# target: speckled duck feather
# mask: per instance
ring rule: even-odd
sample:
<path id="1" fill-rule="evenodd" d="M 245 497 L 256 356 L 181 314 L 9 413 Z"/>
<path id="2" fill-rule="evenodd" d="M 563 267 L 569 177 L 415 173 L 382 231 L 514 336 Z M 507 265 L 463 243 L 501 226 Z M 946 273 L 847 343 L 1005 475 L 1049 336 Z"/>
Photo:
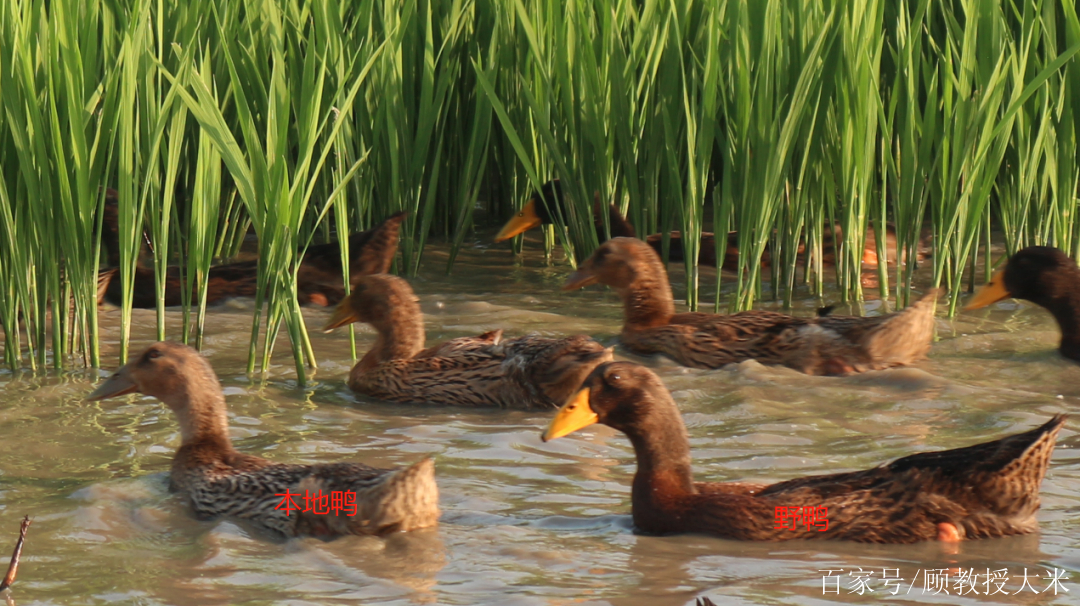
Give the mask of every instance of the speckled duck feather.
<path id="1" fill-rule="evenodd" d="M 842 374 L 909 364 L 925 357 L 933 337 L 936 289 L 905 310 L 876 317 L 834 316 L 803 318 L 767 311 L 749 311 L 728 315 L 697 313 L 674 314 L 674 303 L 666 273 L 658 256 L 646 243 L 633 238 L 615 238 L 602 245 L 584 264 L 577 275 L 592 275 L 615 289 L 624 300 L 625 318 L 620 340 L 631 351 L 644 354 L 663 354 L 688 367 L 714 368 L 751 359 L 767 364 L 784 365 L 809 374 Z"/>
<path id="2" fill-rule="evenodd" d="M 414 294 L 407 282 L 393 275 L 363 276 L 354 287 L 353 293 L 341 305 L 351 307 L 354 317 L 375 327 L 379 336 L 373 348 L 350 372 L 348 384 L 355 393 L 396 402 L 422 404 L 529 409 L 554 409 L 561 405 L 589 372 L 599 364 L 612 359 L 612 352 L 590 338 L 579 335 L 566 338 L 551 338 L 532 335 L 505 339 L 499 330 L 478 336 L 453 339 L 425 350 L 423 318 Z"/>
<path id="3" fill-rule="evenodd" d="M 182 442 L 171 467 L 170 489 L 183 497 L 199 519 L 236 518 L 285 537 L 316 536 L 327 538 L 349 534 L 378 535 L 427 527 L 437 524 L 439 513 L 433 461 L 429 458 L 401 469 L 380 469 L 357 463 L 285 464 L 238 452 L 229 441 L 224 397 L 215 373 L 208 362 L 195 349 L 176 343 L 164 342 L 155 344 L 114 374 L 96 393 L 109 391 L 110 381 L 123 385 L 134 383 L 136 390 L 159 398 L 175 412 L 180 423 Z M 294 504 L 303 507 L 305 495 L 315 496 L 319 492 L 328 496 L 334 491 L 355 492 L 356 515 L 343 511 L 326 515 L 286 509 L 283 494 L 295 494 Z"/>
<path id="4" fill-rule="evenodd" d="M 1059 414 L 1038 428 L 993 441 L 957 449 L 915 454 L 863 471 L 806 477 L 773 484 L 694 482 L 692 478 L 690 445 L 681 414 L 658 377 L 644 366 L 621 362 L 599 366 L 583 385 L 590 389 L 590 406 L 600 421 L 627 434 L 637 452 L 638 466 L 632 486 L 633 520 L 639 531 L 652 534 L 696 532 L 743 540 L 834 539 L 873 543 L 909 543 L 939 539 L 939 524 L 954 524 L 962 540 L 1020 535 L 1036 531 L 1040 484 L 1048 468 L 1057 436 L 1067 418 Z M 776 508 L 826 508 L 827 527 L 777 523 Z"/>

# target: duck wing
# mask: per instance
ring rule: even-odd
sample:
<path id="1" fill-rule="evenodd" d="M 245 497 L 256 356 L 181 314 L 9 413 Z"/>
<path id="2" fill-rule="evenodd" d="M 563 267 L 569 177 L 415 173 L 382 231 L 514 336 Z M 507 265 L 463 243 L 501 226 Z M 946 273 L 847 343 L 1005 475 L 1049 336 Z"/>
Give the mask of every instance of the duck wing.
<path id="1" fill-rule="evenodd" d="M 683 365 L 698 368 L 718 368 L 727 364 L 753 359 L 766 364 L 784 364 L 799 347 L 799 329 L 810 324 L 810 320 L 767 311 L 747 311 L 729 315 L 690 313 L 674 315 L 668 325 L 638 329 L 625 329 L 622 334 L 622 341 L 630 349 L 639 353 L 662 353 L 670 356 Z"/>
<path id="2" fill-rule="evenodd" d="M 355 368 L 347 383 L 353 391 L 380 399 L 397 402 L 433 405 L 506 407 L 511 404 L 504 401 L 502 363 L 505 357 L 499 345 L 491 341 L 473 337 L 452 340 L 420 352 L 412 358 L 390 360 L 368 369 Z"/>
<path id="3" fill-rule="evenodd" d="M 600 364 L 613 360 L 613 348 L 608 348 L 587 336 L 577 335 L 566 338 L 547 338 L 535 335 L 528 335 L 507 340 L 502 343 L 501 348 L 505 357 L 501 365 L 505 380 L 506 399 L 519 401 L 518 407 L 556 409 L 566 402 L 581 386 L 586 377 Z"/>
<path id="4" fill-rule="evenodd" d="M 934 317 L 935 303 L 941 291 L 935 288 L 906 309 L 876 317 L 833 316 L 829 315 L 817 319 L 816 324 L 839 337 L 839 341 L 830 347 L 820 344 L 821 349 L 834 350 L 832 355 L 849 360 L 854 370 L 867 370 L 909 364 L 925 357 L 930 348 L 935 324 Z"/>
<path id="5" fill-rule="evenodd" d="M 908 364 L 924 357 L 930 348 L 934 327 L 934 306 L 939 291 L 933 290 L 907 309 L 877 317 L 833 316 L 828 314 L 814 318 L 800 318 L 769 311 L 749 311 L 728 315 L 697 313 L 676 314 L 665 326 L 623 329 L 622 339 L 628 348 L 639 353 L 662 353 L 670 356 L 683 365 L 699 368 L 718 368 L 727 364 L 753 359 L 765 364 L 781 364 L 809 374 L 841 374 Z"/>
<path id="6" fill-rule="evenodd" d="M 396 530 L 406 530 L 434 525 L 438 519 L 437 490 L 434 480 L 434 466 L 430 458 L 408 467 L 394 470 L 380 469 L 353 463 L 318 465 L 296 465 L 272 464 L 253 470 L 208 471 L 202 481 L 188 482 L 187 494 L 193 510 L 200 519 L 230 517 L 245 520 L 288 537 L 309 535 L 330 536 L 349 534 L 382 534 Z M 355 510 L 321 513 L 313 505 L 317 495 L 329 498 L 335 492 L 353 494 L 346 502 L 357 505 Z"/>
<path id="7" fill-rule="evenodd" d="M 462 337 L 449 340 L 432 347 L 424 349 L 413 356 L 413 360 L 422 358 L 441 357 L 451 357 L 472 352 L 481 352 L 481 355 L 491 355 L 490 347 L 496 345 L 501 341 L 503 332 L 501 328 L 493 331 L 486 332 L 475 337 Z"/>
<path id="8" fill-rule="evenodd" d="M 1040 505 L 1039 488 L 1049 463 L 1057 436 L 1065 420 L 1065 415 L 1057 415 L 1041 427 L 998 440 L 958 449 L 912 455 L 869 470 L 796 479 L 775 484 L 758 493 L 757 498 L 783 506 L 824 506 L 828 508 L 829 530 L 814 538 L 839 538 L 869 542 L 903 543 L 936 538 L 938 523 L 953 523 L 965 538 L 987 538 L 1032 532 L 1037 526 L 1035 515 Z"/>

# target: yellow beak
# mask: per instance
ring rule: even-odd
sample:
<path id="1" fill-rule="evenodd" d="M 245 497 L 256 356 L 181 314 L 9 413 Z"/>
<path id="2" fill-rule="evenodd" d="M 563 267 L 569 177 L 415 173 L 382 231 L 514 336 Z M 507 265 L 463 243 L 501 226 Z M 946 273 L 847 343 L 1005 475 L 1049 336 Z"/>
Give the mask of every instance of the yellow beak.
<path id="1" fill-rule="evenodd" d="M 546 442 L 569 434 L 577 430 L 598 422 L 598 416 L 591 408 L 589 404 L 590 388 L 585 388 L 576 393 L 557 413 L 542 436 L 542 440 Z"/>
<path id="2" fill-rule="evenodd" d="M 541 220 L 536 212 L 535 205 L 535 200 L 530 200 L 521 210 L 518 214 L 505 224 L 500 231 L 495 237 L 494 242 L 500 242 L 522 233 L 537 226 L 541 225 Z"/>
<path id="3" fill-rule="evenodd" d="M 359 321 L 359 316 L 354 312 L 350 303 L 350 298 L 346 298 L 337 305 L 330 319 L 322 330 L 325 332 L 329 332 L 338 327 L 350 324 Z"/>
<path id="4" fill-rule="evenodd" d="M 967 310 L 981 308 L 1011 296 L 1011 293 L 1004 287 L 1004 268 L 994 273 L 989 283 L 981 287 L 972 300 L 967 303 L 963 309 Z"/>

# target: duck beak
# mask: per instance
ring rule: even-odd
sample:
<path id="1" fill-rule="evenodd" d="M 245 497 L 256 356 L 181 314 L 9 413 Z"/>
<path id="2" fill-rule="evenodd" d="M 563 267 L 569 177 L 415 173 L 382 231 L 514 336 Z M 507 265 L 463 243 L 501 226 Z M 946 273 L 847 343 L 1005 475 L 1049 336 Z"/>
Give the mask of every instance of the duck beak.
<path id="1" fill-rule="evenodd" d="M 96 401 L 127 394 L 138 391 L 138 385 L 132 380 L 127 366 L 126 365 L 118 370 L 96 389 L 84 399 L 87 401 Z"/>
<path id="2" fill-rule="evenodd" d="M 584 388 L 578 392 L 560 409 L 541 437 L 542 441 L 546 442 L 569 434 L 577 430 L 598 422 L 598 416 L 589 406 L 590 388 Z"/>
<path id="3" fill-rule="evenodd" d="M 981 287 L 972 300 L 967 303 L 964 307 L 965 310 L 981 308 L 1011 296 L 1011 293 L 1004 287 L 1004 268 L 994 273 L 989 283 Z"/>
<path id="4" fill-rule="evenodd" d="M 583 268 L 576 271 L 568 277 L 562 288 L 563 291 L 569 291 L 579 289 L 597 283 L 600 279 L 588 269 Z"/>
<path id="5" fill-rule="evenodd" d="M 359 316 L 353 310 L 350 304 L 350 299 L 346 298 L 336 306 L 330 319 L 322 330 L 327 333 L 338 327 L 350 324 L 360 320 Z"/>
<path id="6" fill-rule="evenodd" d="M 508 239 L 540 225 L 541 225 L 541 220 L 536 212 L 535 203 L 535 199 L 528 202 L 521 210 L 518 214 L 505 224 L 500 231 L 494 238 L 494 242 L 500 242 Z"/>

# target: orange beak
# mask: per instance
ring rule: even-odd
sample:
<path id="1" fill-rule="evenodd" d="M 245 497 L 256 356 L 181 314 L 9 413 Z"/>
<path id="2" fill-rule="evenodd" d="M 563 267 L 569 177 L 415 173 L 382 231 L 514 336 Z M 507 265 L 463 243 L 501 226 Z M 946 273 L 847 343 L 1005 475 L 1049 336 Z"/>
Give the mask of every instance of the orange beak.
<path id="1" fill-rule="evenodd" d="M 963 309 L 967 310 L 981 308 L 1011 296 L 1011 293 L 1004 287 L 1004 268 L 994 273 L 989 283 L 981 287 L 972 299 Z"/>
<path id="2" fill-rule="evenodd" d="M 535 204 L 535 200 L 530 200 L 521 210 L 518 214 L 505 224 L 500 231 L 495 237 L 494 242 L 500 242 L 520 234 L 528 230 L 541 225 L 541 220 L 536 212 Z"/>

